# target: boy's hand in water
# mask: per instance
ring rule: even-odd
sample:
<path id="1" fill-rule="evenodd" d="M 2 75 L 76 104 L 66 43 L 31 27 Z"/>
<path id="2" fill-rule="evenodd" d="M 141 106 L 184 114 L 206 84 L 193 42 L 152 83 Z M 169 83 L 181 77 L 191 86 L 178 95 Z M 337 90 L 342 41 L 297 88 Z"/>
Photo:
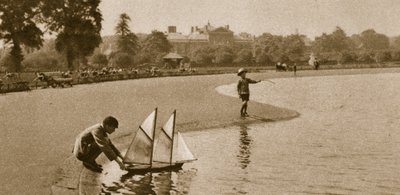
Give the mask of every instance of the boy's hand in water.
<path id="1" fill-rule="evenodd" d="M 126 170 L 127 169 L 125 165 L 124 166 L 123 162 L 118 159 L 116 159 L 116 161 L 119 165 L 121 170 Z"/>

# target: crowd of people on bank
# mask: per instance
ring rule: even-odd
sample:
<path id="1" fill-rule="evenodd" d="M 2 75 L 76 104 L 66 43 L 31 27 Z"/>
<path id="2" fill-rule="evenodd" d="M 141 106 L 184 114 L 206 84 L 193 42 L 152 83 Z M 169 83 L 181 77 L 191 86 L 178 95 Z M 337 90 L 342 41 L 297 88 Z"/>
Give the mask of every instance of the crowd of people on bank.
<path id="1" fill-rule="evenodd" d="M 105 68 L 99 69 L 83 68 L 78 70 L 77 73 L 77 75 L 81 78 L 95 77 L 99 77 L 109 75 L 113 75 L 120 74 L 125 71 L 124 70 L 120 68 L 120 69 L 108 67 L 103 67 Z"/>
<path id="2" fill-rule="evenodd" d="M 285 63 L 283 63 L 279 62 L 275 64 L 275 67 L 276 71 L 292 71 L 296 72 L 297 68 L 297 64 L 295 63 L 292 65 L 288 65 Z M 320 66 L 320 63 L 318 59 L 316 57 L 315 59 L 311 61 L 310 59 L 309 64 L 314 70 L 318 70 Z"/>
<path id="3" fill-rule="evenodd" d="M 295 63 L 292 65 L 287 65 L 286 63 L 282 63 L 282 64 L 279 62 L 275 65 L 276 71 L 296 71 L 297 67 L 297 64 Z"/>

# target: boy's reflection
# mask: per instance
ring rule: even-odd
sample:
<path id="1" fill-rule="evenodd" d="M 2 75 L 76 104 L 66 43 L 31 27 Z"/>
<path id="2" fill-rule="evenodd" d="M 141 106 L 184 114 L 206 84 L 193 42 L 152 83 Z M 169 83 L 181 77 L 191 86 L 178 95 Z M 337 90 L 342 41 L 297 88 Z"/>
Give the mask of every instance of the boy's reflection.
<path id="1" fill-rule="evenodd" d="M 154 177 L 153 173 L 148 173 L 144 175 L 132 175 L 128 173 L 122 177 L 121 178 L 122 183 L 125 185 L 123 188 L 128 190 L 137 194 L 157 194 L 154 190 Z"/>
<path id="2" fill-rule="evenodd" d="M 252 139 L 248 134 L 248 132 L 246 132 L 250 129 L 245 125 L 241 125 L 240 128 L 240 134 L 239 141 L 240 139 L 239 146 L 239 154 L 237 155 L 240 165 L 241 168 L 243 169 L 247 168 L 248 164 L 251 162 L 250 159 L 251 150 L 250 152 L 251 147 Z"/>

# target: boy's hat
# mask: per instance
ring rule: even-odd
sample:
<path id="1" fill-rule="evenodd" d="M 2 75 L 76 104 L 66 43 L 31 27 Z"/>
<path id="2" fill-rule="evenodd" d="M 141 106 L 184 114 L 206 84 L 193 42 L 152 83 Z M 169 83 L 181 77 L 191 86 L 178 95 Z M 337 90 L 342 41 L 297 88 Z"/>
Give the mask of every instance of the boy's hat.
<path id="1" fill-rule="evenodd" d="M 240 76 L 243 72 L 247 72 L 248 71 L 244 68 L 240 68 L 238 71 L 237 75 Z"/>

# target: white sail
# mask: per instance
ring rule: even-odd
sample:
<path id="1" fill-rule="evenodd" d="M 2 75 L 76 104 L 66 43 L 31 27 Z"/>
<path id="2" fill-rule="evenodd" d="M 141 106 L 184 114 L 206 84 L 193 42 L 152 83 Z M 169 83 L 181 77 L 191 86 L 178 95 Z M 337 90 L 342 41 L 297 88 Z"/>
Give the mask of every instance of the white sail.
<path id="1" fill-rule="evenodd" d="M 140 127 L 139 125 L 138 131 L 137 129 L 136 134 L 125 155 L 123 159 L 124 163 L 151 164 L 152 153 L 153 147 L 154 132 L 156 123 L 157 109 L 154 110 L 144 121 Z"/>
<path id="2" fill-rule="evenodd" d="M 168 120 L 164 125 L 162 129 L 165 131 L 168 136 L 172 139 L 173 134 L 175 127 L 175 121 L 176 113 L 174 110 L 174 112 Z"/>
<path id="3" fill-rule="evenodd" d="M 177 136 L 174 137 L 174 141 L 173 158 L 173 162 L 182 162 L 196 160 L 196 159 L 187 146 L 181 134 L 178 131 Z"/>
<path id="4" fill-rule="evenodd" d="M 124 158 L 124 163 L 135 164 L 134 167 L 139 168 L 137 164 L 141 164 L 147 168 L 165 166 L 166 163 L 173 165 L 177 163 L 181 163 L 196 160 L 184 141 L 182 136 L 179 132 L 175 131 L 176 110 L 171 116 L 161 129 L 156 134 L 155 129 L 157 113 L 157 108 L 155 111 L 150 114 L 139 127 L 131 144 Z"/>
<path id="5" fill-rule="evenodd" d="M 174 110 L 174 112 L 168 120 L 160 130 L 158 134 L 157 139 L 155 142 L 153 158 L 153 161 L 169 163 L 171 163 L 172 150 L 173 142 L 173 136 L 176 112 Z"/>
<path id="6" fill-rule="evenodd" d="M 155 119 L 157 110 L 156 108 L 144 121 L 141 125 L 142 126 L 140 126 L 151 139 L 153 139 L 153 137 L 155 126 L 155 121 L 156 123 Z"/>

